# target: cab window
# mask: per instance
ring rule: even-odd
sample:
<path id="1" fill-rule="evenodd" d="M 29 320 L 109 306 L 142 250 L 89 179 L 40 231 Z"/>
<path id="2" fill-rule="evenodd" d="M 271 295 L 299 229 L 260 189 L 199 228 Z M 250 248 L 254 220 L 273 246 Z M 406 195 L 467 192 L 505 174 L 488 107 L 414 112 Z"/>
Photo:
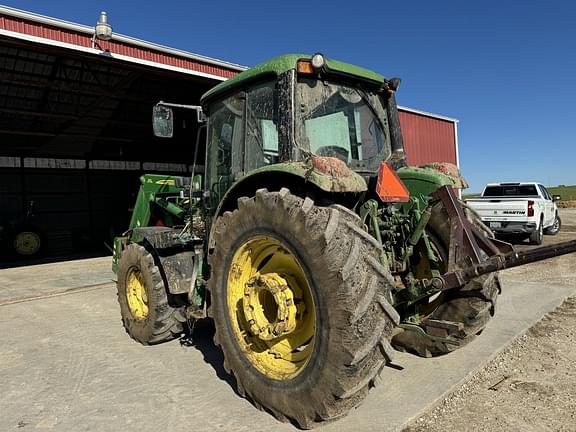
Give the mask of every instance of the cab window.
<path id="1" fill-rule="evenodd" d="M 278 159 L 278 139 L 277 116 L 277 102 L 275 81 L 256 86 L 248 90 L 246 94 L 246 134 L 244 164 L 244 171 L 248 172 L 252 170 L 272 163 L 276 163 Z"/>

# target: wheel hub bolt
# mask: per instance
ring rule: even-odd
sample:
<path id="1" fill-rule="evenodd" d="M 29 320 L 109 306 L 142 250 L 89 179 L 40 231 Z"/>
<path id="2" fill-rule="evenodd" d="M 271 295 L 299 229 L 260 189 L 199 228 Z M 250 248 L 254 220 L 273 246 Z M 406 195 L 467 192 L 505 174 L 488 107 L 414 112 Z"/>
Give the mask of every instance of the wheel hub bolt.
<path id="1" fill-rule="evenodd" d="M 276 273 L 267 273 L 262 275 L 258 274 L 249 279 L 245 284 L 243 303 L 243 311 L 251 332 L 263 340 L 271 340 L 288 334 L 294 331 L 296 327 L 296 317 L 297 309 L 294 303 L 293 293 L 284 278 Z"/>

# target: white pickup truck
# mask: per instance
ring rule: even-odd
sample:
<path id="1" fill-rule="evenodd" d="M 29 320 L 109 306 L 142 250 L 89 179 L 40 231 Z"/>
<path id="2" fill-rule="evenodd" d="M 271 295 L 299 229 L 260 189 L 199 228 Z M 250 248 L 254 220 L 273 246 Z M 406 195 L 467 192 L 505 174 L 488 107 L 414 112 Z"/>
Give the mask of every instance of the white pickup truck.
<path id="1" fill-rule="evenodd" d="M 491 183 L 486 185 L 480 199 L 466 200 L 466 204 L 477 213 L 485 224 L 498 236 L 503 236 L 521 238 L 529 238 L 530 243 L 538 245 L 542 243 L 544 233 L 554 235 L 558 233 L 561 226 L 561 222 L 555 202 L 561 199 L 558 195 L 551 196 L 544 186 L 536 182 L 521 182 L 517 183 Z"/>

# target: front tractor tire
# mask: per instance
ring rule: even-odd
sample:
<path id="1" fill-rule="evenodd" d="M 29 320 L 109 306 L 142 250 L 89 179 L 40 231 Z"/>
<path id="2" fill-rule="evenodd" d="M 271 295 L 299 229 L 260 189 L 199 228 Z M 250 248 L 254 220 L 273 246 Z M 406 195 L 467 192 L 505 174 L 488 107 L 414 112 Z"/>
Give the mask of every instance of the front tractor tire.
<path id="1" fill-rule="evenodd" d="M 123 325 L 130 337 L 144 345 L 153 345 L 172 340 L 182 335 L 185 316 L 183 308 L 171 305 L 162 275 L 151 254 L 143 245 L 131 243 L 122 252 L 117 274 L 117 289 Z"/>
<path id="2" fill-rule="evenodd" d="M 302 428 L 312 428 L 318 423 L 340 417 L 362 401 L 385 365 L 392 357 L 391 334 L 400 317 L 388 301 L 393 280 L 378 260 L 379 248 L 375 240 L 361 229 L 360 217 L 340 205 L 318 206 L 309 198 L 301 198 L 284 189 L 276 193 L 262 189 L 252 198 L 243 197 L 238 200 L 238 208 L 219 217 L 215 223 L 209 256 L 212 274 L 209 284 L 212 302 L 211 313 L 216 326 L 215 342 L 224 352 L 224 368 L 235 376 L 239 393 L 281 420 L 295 422 Z"/>

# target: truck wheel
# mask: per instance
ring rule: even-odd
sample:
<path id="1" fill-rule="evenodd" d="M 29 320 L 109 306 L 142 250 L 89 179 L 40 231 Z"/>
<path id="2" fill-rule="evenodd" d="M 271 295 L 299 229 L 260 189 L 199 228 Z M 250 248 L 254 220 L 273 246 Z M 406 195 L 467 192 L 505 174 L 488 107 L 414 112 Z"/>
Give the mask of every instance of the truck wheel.
<path id="1" fill-rule="evenodd" d="M 141 245 L 132 243 L 123 250 L 119 263 L 117 278 L 118 299 L 121 311 L 122 321 L 126 331 L 133 339 L 144 345 L 152 345 L 168 341 L 177 338 L 183 331 L 183 323 L 185 319 L 183 307 L 175 307 L 170 305 L 164 281 L 152 255 Z"/>
<path id="2" fill-rule="evenodd" d="M 279 192 L 257 191 L 255 197 L 239 199 L 237 209 L 218 218 L 215 223 L 209 254 L 210 265 L 213 271 L 209 284 L 212 302 L 211 311 L 216 327 L 215 342 L 224 352 L 224 368 L 235 376 L 239 393 L 283 421 L 294 421 L 302 428 L 310 428 L 319 422 L 338 418 L 360 403 L 393 353 L 390 341 L 392 331 L 400 318 L 389 302 L 393 279 L 379 262 L 379 247 L 376 241 L 362 229 L 359 216 L 339 205 L 319 207 L 309 198 L 303 199 L 292 194 L 285 188 Z"/>
<path id="3" fill-rule="evenodd" d="M 542 217 L 539 222 L 538 228 L 533 232 L 530 234 L 529 239 L 529 243 L 533 245 L 541 245 L 543 241 L 543 222 Z"/>
<path id="4" fill-rule="evenodd" d="M 442 293 L 435 302 L 437 306 L 434 310 L 421 325 L 425 328 L 427 319 L 450 322 L 460 326 L 459 330 L 444 337 L 451 343 L 440 340 L 433 340 L 411 331 L 405 331 L 397 335 L 393 341 L 394 346 L 399 349 L 414 352 L 423 357 L 439 356 L 453 351 L 471 342 L 477 335 L 481 333 L 495 312 L 496 304 L 498 296 L 501 291 L 501 285 L 497 272 L 477 277 L 460 288 Z M 442 262 L 447 263 L 448 259 L 448 249 L 450 242 L 450 228 L 448 216 L 445 209 L 440 202 L 432 206 L 432 215 L 428 225 L 430 239 Z M 482 228 L 482 221 L 472 212 L 467 212 L 468 218 L 476 225 Z M 487 236 L 489 231 L 486 229 L 482 229 Z"/>
<path id="5" fill-rule="evenodd" d="M 557 213 L 555 219 L 553 225 L 545 230 L 545 234 L 550 235 L 557 235 L 561 228 L 561 220 Z"/>

